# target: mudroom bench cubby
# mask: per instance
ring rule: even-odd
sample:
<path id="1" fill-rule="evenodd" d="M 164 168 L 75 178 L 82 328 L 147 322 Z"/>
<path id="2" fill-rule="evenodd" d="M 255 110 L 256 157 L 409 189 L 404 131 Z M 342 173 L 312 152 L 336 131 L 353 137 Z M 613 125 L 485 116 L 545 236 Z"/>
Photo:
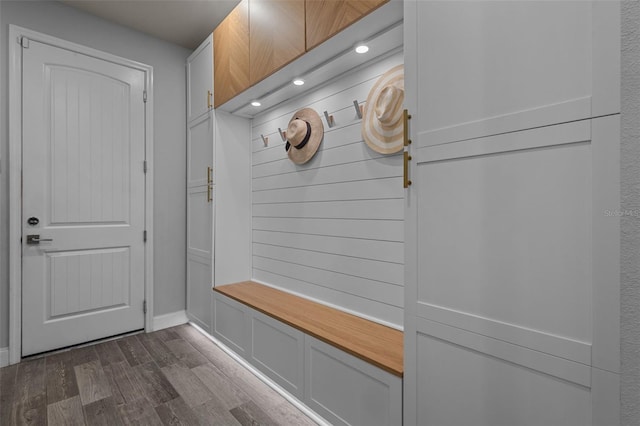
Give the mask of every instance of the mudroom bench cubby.
<path id="1" fill-rule="evenodd" d="M 295 295 L 252 281 L 214 287 L 212 335 L 308 407 L 333 424 L 338 425 L 401 425 L 402 419 L 403 332 Z"/>

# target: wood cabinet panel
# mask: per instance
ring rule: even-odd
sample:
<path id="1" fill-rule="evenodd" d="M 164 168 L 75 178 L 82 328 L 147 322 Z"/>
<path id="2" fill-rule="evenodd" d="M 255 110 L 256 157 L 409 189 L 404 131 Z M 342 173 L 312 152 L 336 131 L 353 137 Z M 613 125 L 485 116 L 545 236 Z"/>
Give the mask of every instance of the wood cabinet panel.
<path id="1" fill-rule="evenodd" d="M 213 32 L 214 48 L 214 106 L 217 107 L 246 89 L 250 86 L 249 73 L 250 66 L 249 61 L 249 5 L 248 0 L 243 0 Z"/>
<path id="2" fill-rule="evenodd" d="M 303 1 L 297 0 L 251 0 L 249 11 L 250 21 L 250 85 L 255 84 L 298 57 L 305 53 L 305 5 Z"/>
<path id="3" fill-rule="evenodd" d="M 389 0 L 305 0 L 306 12 L 306 50 L 310 50 L 323 42 L 388 1 Z"/>

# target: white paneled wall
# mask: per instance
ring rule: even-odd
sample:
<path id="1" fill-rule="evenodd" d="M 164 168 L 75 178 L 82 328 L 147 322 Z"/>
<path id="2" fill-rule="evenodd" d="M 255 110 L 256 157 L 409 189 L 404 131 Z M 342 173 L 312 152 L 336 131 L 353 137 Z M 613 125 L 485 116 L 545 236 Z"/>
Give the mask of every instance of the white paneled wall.
<path id="1" fill-rule="evenodd" d="M 381 155 L 368 148 L 361 137 L 361 123 L 353 106 L 354 99 L 364 104 L 370 89 L 381 74 L 403 61 L 402 51 L 349 74 L 317 90 L 287 102 L 253 119 L 252 130 L 252 181 L 253 275 L 254 279 L 330 304 L 375 320 L 399 326 L 403 323 L 403 297 L 404 219 L 402 177 L 402 158 L 399 154 Z M 314 108 L 322 118 L 325 128 L 324 139 L 317 153 L 306 165 L 296 165 L 288 159 L 277 128 L 285 130 L 294 112 L 303 107 Z M 334 117 L 335 125 L 330 129 L 322 115 L 325 110 Z M 268 147 L 264 146 L 261 135 L 268 137 Z"/>

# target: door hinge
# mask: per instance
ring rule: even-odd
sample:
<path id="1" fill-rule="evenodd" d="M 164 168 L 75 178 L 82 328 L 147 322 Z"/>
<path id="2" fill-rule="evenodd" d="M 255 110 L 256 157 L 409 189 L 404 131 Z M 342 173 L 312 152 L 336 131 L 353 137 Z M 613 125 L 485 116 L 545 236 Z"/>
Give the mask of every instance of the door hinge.
<path id="1" fill-rule="evenodd" d="M 146 103 L 147 101 L 147 92 L 145 89 L 143 92 L 143 102 Z"/>
<path id="2" fill-rule="evenodd" d="M 20 46 L 26 49 L 29 48 L 29 40 L 27 37 L 21 36 L 18 40 L 18 44 L 22 45 Z"/>
<path id="3" fill-rule="evenodd" d="M 145 299 L 143 302 L 143 313 L 146 314 L 147 312 L 147 303 Z"/>
<path id="4" fill-rule="evenodd" d="M 147 242 L 147 230 L 144 230 L 143 233 L 143 242 Z"/>
<path id="5" fill-rule="evenodd" d="M 143 162 L 143 173 L 145 173 L 146 174 L 148 169 L 147 165 L 147 161 L 145 159 Z"/>

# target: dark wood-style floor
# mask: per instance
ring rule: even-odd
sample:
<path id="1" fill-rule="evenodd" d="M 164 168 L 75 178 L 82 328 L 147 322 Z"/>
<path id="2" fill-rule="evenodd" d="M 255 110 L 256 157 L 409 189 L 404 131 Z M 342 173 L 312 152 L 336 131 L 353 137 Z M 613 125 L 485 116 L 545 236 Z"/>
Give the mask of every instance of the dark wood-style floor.
<path id="1" fill-rule="evenodd" d="M 312 421 L 291 404 L 245 369 L 190 325 L 184 325 L 148 334 L 138 334 L 89 346 L 51 354 L 0 369 L 0 425 L 134 425 L 316 425 Z"/>

